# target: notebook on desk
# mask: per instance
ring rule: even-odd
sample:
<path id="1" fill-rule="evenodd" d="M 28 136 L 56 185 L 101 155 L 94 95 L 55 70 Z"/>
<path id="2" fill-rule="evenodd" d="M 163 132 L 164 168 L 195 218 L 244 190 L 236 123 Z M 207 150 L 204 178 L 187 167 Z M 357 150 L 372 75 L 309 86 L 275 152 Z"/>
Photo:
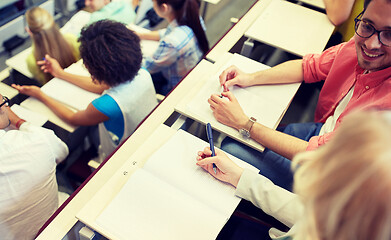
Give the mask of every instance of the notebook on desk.
<path id="1" fill-rule="evenodd" d="M 64 80 L 56 78 L 53 78 L 40 89 L 49 96 L 64 104 L 77 110 L 85 110 L 92 101 L 100 96 L 100 94 L 92 93 Z M 75 74 L 85 76 L 90 76 L 87 70 L 83 66 L 81 61 L 76 62 L 68 67 L 65 71 Z"/>
<path id="2" fill-rule="evenodd" d="M 203 123 L 211 122 L 213 128 L 228 135 L 233 138 L 243 142 L 243 143 L 259 150 L 263 150 L 262 146 L 254 140 L 243 138 L 236 129 L 227 126 L 217 121 L 214 116 L 207 100 L 209 99 L 212 94 L 218 94 L 222 92 L 222 88 L 219 83 L 219 75 L 227 68 L 232 65 L 236 66 L 240 69 L 245 72 L 251 73 L 269 68 L 268 66 L 245 57 L 238 54 L 231 54 L 226 57 L 221 59 L 226 61 L 223 65 L 218 62 L 214 63 L 220 65 L 216 72 L 211 74 L 199 87 L 193 95 L 190 93 L 188 98 L 185 98 L 176 108 L 177 111 L 187 116 Z M 294 84 L 287 84 L 265 85 L 242 88 L 234 86 L 231 90 L 237 99 L 247 116 L 256 118 L 258 122 L 270 128 L 275 129 L 278 125 L 284 113 L 289 105 L 301 83 Z"/>
<path id="3" fill-rule="evenodd" d="M 235 188 L 219 181 L 195 164 L 197 151 L 204 149 L 208 143 L 186 132 L 179 130 L 161 147 L 149 158 L 144 166 L 133 173 L 119 192 L 97 217 L 96 222 L 105 232 L 108 238 L 115 239 L 215 239 L 218 234 L 237 206 L 241 198 L 234 196 Z M 238 165 L 258 171 L 253 167 L 231 156 Z"/>
<path id="4" fill-rule="evenodd" d="M 21 118 L 37 126 L 42 126 L 48 121 L 48 117 L 36 112 L 32 111 L 17 104 L 13 104 L 11 107 L 11 110 L 17 115 Z"/>

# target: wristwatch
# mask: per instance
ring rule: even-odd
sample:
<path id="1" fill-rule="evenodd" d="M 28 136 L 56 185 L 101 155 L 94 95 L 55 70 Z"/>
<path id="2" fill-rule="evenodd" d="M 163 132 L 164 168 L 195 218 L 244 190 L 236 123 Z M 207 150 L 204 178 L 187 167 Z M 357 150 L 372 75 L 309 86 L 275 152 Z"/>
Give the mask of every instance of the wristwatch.
<path id="1" fill-rule="evenodd" d="M 252 127 L 256 121 L 257 120 L 253 117 L 250 117 L 250 118 L 246 124 L 245 127 L 240 129 L 239 132 L 243 137 L 247 139 L 251 137 L 250 132 Z"/>

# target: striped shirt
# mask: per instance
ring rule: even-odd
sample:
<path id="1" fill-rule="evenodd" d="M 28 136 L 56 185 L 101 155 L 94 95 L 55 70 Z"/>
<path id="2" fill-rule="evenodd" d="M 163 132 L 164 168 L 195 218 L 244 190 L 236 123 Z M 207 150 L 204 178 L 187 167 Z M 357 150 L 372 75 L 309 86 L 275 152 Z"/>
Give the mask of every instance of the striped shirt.
<path id="1" fill-rule="evenodd" d="M 159 46 L 152 56 L 146 56 L 143 62 L 144 66 L 151 74 L 161 72 L 166 79 L 168 80 L 170 89 L 171 89 L 202 59 L 203 53 L 199 46 L 195 35 L 191 28 L 185 25 L 179 26 L 176 20 L 174 20 L 169 25 L 166 30 L 159 30 L 160 37 Z"/>

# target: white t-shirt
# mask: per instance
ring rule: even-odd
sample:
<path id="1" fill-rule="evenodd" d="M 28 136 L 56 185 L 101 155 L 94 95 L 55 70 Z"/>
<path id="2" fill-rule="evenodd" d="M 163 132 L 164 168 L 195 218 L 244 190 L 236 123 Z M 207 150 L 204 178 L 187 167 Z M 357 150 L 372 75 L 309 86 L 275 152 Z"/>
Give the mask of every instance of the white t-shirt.
<path id="1" fill-rule="evenodd" d="M 56 164 L 66 158 L 68 154 L 68 148 L 52 131 L 41 127 L 34 126 L 28 123 L 23 123 L 19 130 L 0 130 L 0 239 L 33 239 L 41 227 L 48 219 L 58 207 L 58 189 L 55 172 L 56 172 Z"/>
<path id="2" fill-rule="evenodd" d="M 333 115 L 329 116 L 326 120 L 319 133 L 319 136 L 321 136 L 325 134 L 333 131 L 336 125 L 336 123 L 338 119 L 348 104 L 353 94 L 354 90 L 354 86 L 353 86 L 346 95 L 338 104 L 338 105 L 335 110 Z"/>

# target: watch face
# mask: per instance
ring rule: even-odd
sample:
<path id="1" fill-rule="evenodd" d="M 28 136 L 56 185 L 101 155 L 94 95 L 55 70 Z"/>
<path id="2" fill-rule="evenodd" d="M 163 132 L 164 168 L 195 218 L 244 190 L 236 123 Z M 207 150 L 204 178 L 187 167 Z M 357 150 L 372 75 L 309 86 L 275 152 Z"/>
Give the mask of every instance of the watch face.
<path id="1" fill-rule="evenodd" d="M 250 138 L 250 132 L 247 130 L 242 128 L 242 129 L 239 130 L 239 132 L 243 137 L 247 139 L 248 138 Z"/>

